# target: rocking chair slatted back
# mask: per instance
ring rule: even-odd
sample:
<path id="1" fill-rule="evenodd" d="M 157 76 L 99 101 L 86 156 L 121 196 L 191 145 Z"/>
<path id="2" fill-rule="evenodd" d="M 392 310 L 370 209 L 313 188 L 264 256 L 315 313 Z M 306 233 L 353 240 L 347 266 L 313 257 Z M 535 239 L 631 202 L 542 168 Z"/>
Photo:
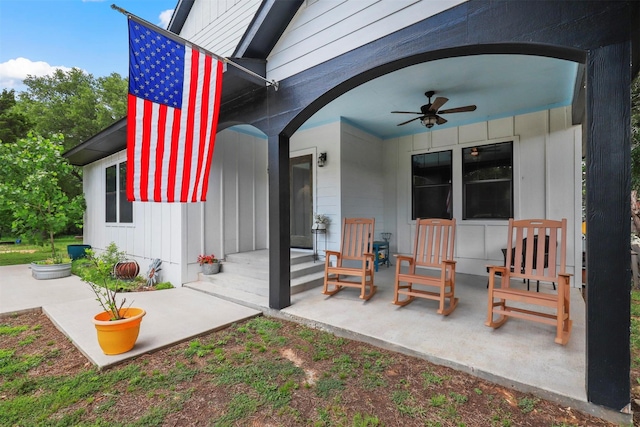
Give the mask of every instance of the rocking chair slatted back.
<path id="1" fill-rule="evenodd" d="M 341 240 L 341 248 L 340 252 L 328 250 L 326 253 L 323 295 L 334 295 L 345 287 L 353 287 L 360 288 L 360 298 L 367 301 L 375 294 L 377 289 L 374 283 L 374 257 L 372 253 L 375 219 L 363 218 L 344 218 L 342 223 Z M 346 263 L 343 261 L 351 261 Z"/>
<path id="2" fill-rule="evenodd" d="M 443 260 L 453 260 L 454 245 L 455 239 L 455 219 L 450 220 L 442 219 L 416 219 L 416 234 L 414 250 L 415 258 L 415 265 L 420 266 L 437 268 L 441 268 Z"/>
<path id="3" fill-rule="evenodd" d="M 396 271 L 394 287 L 394 304 L 404 306 L 408 304 L 416 298 L 422 298 L 439 301 L 437 313 L 447 316 L 457 307 L 458 300 L 455 296 L 455 268 L 456 262 L 453 258 L 454 254 L 455 235 L 456 221 L 436 218 L 416 219 L 416 230 L 413 256 L 397 255 Z"/>
<path id="4" fill-rule="evenodd" d="M 566 273 L 566 234 L 567 220 L 549 220 L 537 219 L 519 220 L 509 219 L 507 262 L 505 266 L 489 266 L 488 303 L 488 312 L 486 325 L 493 328 L 500 328 L 511 316 L 536 322 L 555 326 L 556 330 L 555 342 L 564 345 L 568 342 L 572 327 L 570 316 L 571 295 L 570 290 L 570 274 Z M 557 282 L 557 292 L 541 292 L 522 289 L 511 285 L 514 278 L 552 282 Z M 495 281 L 497 275 L 501 276 L 500 282 Z M 542 244 L 542 236 L 544 236 L 544 250 Z"/>
<path id="5" fill-rule="evenodd" d="M 363 260 L 363 253 L 371 253 L 372 249 L 375 219 L 365 218 L 344 218 L 343 221 L 341 244 L 341 248 L 342 260 Z"/>
<path id="6" fill-rule="evenodd" d="M 520 270 L 516 267 L 510 275 L 514 278 L 524 278 L 534 280 L 550 282 L 557 282 L 559 273 L 564 273 L 566 265 L 566 218 L 561 221 L 551 220 L 516 220 L 510 219 L 508 243 L 511 247 L 507 251 L 507 261 L 506 265 L 521 266 Z M 539 236 L 544 236 L 544 251 Z M 558 243 L 560 243 L 560 253 L 558 253 Z M 558 257 L 560 262 L 559 269 L 557 263 Z"/>

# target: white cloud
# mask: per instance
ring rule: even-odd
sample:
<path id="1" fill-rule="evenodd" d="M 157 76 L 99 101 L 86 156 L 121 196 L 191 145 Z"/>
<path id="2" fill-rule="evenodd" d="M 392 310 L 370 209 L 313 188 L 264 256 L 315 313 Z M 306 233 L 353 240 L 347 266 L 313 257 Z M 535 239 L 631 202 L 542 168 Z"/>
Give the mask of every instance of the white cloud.
<path id="1" fill-rule="evenodd" d="M 171 19 L 174 10 L 173 9 L 169 9 L 162 12 L 161 12 L 159 16 L 160 22 L 159 26 L 164 29 L 167 29 Z"/>
<path id="2" fill-rule="evenodd" d="M 24 90 L 22 82 L 28 75 L 37 76 L 43 76 L 53 74 L 58 68 L 69 72 L 71 68 L 63 66 L 53 66 L 43 61 L 33 61 L 20 57 L 15 59 L 11 59 L 3 63 L 0 63 L 0 89 L 6 88 L 9 89 Z"/>

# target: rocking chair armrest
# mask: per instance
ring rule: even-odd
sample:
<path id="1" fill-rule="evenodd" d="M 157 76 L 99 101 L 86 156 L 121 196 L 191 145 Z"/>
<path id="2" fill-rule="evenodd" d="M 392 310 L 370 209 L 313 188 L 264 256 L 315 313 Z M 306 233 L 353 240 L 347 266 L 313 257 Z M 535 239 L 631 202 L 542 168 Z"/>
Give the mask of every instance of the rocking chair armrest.
<path id="1" fill-rule="evenodd" d="M 506 266 L 488 265 L 487 266 L 488 272 L 491 274 L 492 271 L 498 272 L 502 274 L 503 275 L 508 273 L 509 271 Z"/>
<path id="2" fill-rule="evenodd" d="M 442 263 L 445 264 L 455 265 L 458 262 L 454 260 L 442 260 Z"/>
<path id="3" fill-rule="evenodd" d="M 398 263 L 405 261 L 409 262 L 409 264 L 412 264 L 414 262 L 414 258 L 410 256 L 404 255 L 394 255 L 396 258 Z"/>
<path id="4" fill-rule="evenodd" d="M 338 257 L 340 256 L 340 252 L 336 251 L 328 250 L 325 251 L 326 256 L 334 255 Z"/>
<path id="5" fill-rule="evenodd" d="M 373 253 L 368 253 L 367 252 L 363 253 L 363 255 L 364 257 L 374 259 L 374 257 Z"/>

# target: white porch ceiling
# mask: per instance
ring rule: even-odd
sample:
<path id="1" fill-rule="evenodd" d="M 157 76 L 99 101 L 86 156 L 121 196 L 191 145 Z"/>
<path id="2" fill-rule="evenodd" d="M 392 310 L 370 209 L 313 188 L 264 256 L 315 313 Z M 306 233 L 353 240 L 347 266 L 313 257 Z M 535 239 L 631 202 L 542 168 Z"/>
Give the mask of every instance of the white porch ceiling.
<path id="1" fill-rule="evenodd" d="M 577 63 L 553 58 L 521 55 L 500 54 L 469 56 L 443 59 L 411 66 L 388 74 L 363 84 L 339 97 L 313 115 L 300 129 L 310 128 L 343 119 L 372 134 L 385 139 L 522 114 L 569 105 L 572 101 L 578 67 Z M 450 99 L 441 109 L 447 109 L 474 104 L 478 108 L 473 112 L 442 114 L 448 123 L 427 129 L 417 120 L 402 126 L 396 124 L 418 116 L 409 114 L 391 114 L 395 110 L 420 112 L 420 106 L 429 103 L 424 93 L 429 90 L 437 92 L 432 100 L 439 96 Z"/>

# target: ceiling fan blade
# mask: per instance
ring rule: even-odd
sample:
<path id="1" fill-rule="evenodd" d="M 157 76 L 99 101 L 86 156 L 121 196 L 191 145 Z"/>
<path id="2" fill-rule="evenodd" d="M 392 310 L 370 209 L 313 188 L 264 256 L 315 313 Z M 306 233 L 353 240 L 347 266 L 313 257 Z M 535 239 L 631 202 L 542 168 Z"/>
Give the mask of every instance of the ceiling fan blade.
<path id="1" fill-rule="evenodd" d="M 434 113 L 438 111 L 438 109 L 448 101 L 448 98 L 441 97 L 437 97 L 430 106 L 429 111 L 434 112 Z"/>
<path id="2" fill-rule="evenodd" d="M 415 120 L 421 119 L 423 117 L 417 117 L 412 119 L 411 119 L 407 121 L 400 123 L 396 126 L 399 126 L 404 125 L 411 122 Z"/>
<path id="3" fill-rule="evenodd" d="M 391 111 L 391 113 L 395 113 L 410 114 L 424 114 L 421 112 L 416 112 L 400 111 Z"/>
<path id="4" fill-rule="evenodd" d="M 438 114 L 456 113 L 461 112 L 466 112 L 475 111 L 477 107 L 474 105 L 470 105 L 468 106 L 453 108 L 445 110 L 438 111 Z"/>
<path id="5" fill-rule="evenodd" d="M 447 120 L 439 116 L 436 116 L 437 121 L 435 122 L 439 125 L 441 125 L 447 122 Z"/>

